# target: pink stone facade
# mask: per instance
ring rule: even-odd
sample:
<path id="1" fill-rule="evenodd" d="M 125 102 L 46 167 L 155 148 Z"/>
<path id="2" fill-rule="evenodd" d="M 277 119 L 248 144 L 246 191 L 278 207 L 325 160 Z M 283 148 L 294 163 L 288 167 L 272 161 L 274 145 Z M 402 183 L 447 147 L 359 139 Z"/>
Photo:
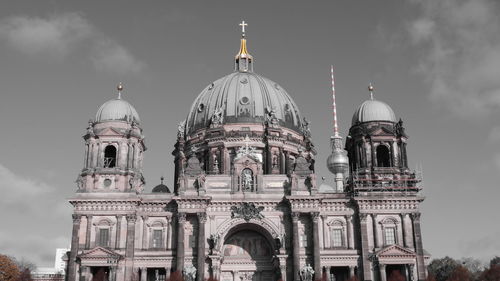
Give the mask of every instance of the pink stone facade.
<path id="1" fill-rule="evenodd" d="M 333 187 L 319 183 L 315 171 L 316 151 L 312 142 L 307 120 L 303 119 L 289 97 L 272 101 L 270 86 L 286 94 L 279 85 L 270 83 L 253 73 L 237 69 L 228 83 L 235 83 L 234 87 L 223 87 L 216 81 L 207 87 L 196 101 L 186 121 L 180 124 L 172 160 L 175 164 L 173 186 L 146 186 L 142 173 L 143 156 L 146 151 L 144 136 L 135 111 L 123 111 L 117 107 L 106 105 L 95 120 L 91 121 L 84 136 L 84 166 L 77 180 L 77 190 L 70 202 L 74 208 L 71 251 L 69 255 L 67 281 L 109 280 L 114 281 L 139 281 L 167 280 L 177 271 L 187 280 L 205 280 L 211 277 L 222 281 L 259 280 L 310 280 L 327 276 L 328 280 L 345 280 L 356 275 L 361 280 L 385 281 L 392 272 L 398 271 L 409 280 L 425 280 L 426 274 L 425 265 L 429 257 L 422 247 L 419 204 L 423 201 L 418 173 L 409 169 L 406 151 L 407 136 L 401 123 L 391 120 L 365 120 L 353 122 L 345 146 L 349 161 L 349 173 L 337 174 Z M 210 96 L 224 96 L 227 102 L 211 103 Z M 257 110 L 249 105 L 259 103 L 266 107 Z M 246 87 L 252 83 L 260 83 L 260 89 Z M 100 116 L 117 116 L 103 120 Z M 270 106 L 281 106 L 281 112 Z"/>

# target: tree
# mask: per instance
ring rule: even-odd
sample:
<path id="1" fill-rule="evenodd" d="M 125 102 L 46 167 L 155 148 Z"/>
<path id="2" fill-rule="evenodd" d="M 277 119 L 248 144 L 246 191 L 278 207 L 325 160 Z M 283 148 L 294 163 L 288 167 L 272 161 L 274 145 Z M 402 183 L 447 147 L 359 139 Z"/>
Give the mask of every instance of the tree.
<path id="1" fill-rule="evenodd" d="M 17 281 L 33 281 L 33 279 L 31 275 L 31 271 L 27 268 L 26 268 L 20 272 L 20 275 Z"/>
<path id="2" fill-rule="evenodd" d="M 427 279 L 426 277 L 426 281 L 436 281 L 435 277 L 431 274 L 428 274 Z"/>
<path id="3" fill-rule="evenodd" d="M 473 280 L 477 280 L 477 279 L 485 269 L 485 267 L 481 261 L 473 258 L 468 257 L 470 258 L 462 258 L 460 261 L 461 265 L 467 269 L 471 275 L 471 279 Z"/>
<path id="4" fill-rule="evenodd" d="M 17 281 L 20 275 L 20 273 L 19 269 L 14 260 L 9 257 L 4 255 L 0 255 L 0 280 L 5 281 Z"/>
<path id="5" fill-rule="evenodd" d="M 457 267 L 460 266 L 459 262 L 447 256 L 446 257 L 439 259 L 435 259 L 429 264 L 428 269 L 430 275 L 433 275 L 436 280 L 437 281 L 447 281 Z"/>
<path id="6" fill-rule="evenodd" d="M 500 280 L 500 264 L 493 264 L 490 268 L 486 270 L 479 276 L 478 280 L 481 281 L 496 281 Z"/>
<path id="7" fill-rule="evenodd" d="M 18 280 L 19 281 L 31 281 L 33 280 L 31 274 L 32 272 L 36 270 L 36 266 L 35 264 L 23 258 L 19 261 L 15 260 L 20 272 L 20 276 Z"/>
<path id="8" fill-rule="evenodd" d="M 494 258 L 490 260 L 490 268 L 491 268 L 495 265 L 500 265 L 500 258 L 499 256 L 495 256 Z"/>
<path id="9" fill-rule="evenodd" d="M 469 271 L 463 266 L 457 266 L 447 281 L 472 281 L 471 275 Z"/>

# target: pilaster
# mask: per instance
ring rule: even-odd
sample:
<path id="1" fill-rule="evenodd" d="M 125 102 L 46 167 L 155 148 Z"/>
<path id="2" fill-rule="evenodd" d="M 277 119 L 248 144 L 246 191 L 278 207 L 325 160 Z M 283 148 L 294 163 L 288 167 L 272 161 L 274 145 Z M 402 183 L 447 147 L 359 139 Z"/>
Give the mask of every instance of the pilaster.
<path id="1" fill-rule="evenodd" d="M 68 281 L 75 281 L 76 279 L 77 274 L 76 269 L 76 259 L 79 248 L 79 235 L 78 235 L 80 228 L 81 219 L 81 215 L 77 214 L 73 214 L 73 225 L 72 232 L 71 249 L 69 258 L 68 263 Z"/>

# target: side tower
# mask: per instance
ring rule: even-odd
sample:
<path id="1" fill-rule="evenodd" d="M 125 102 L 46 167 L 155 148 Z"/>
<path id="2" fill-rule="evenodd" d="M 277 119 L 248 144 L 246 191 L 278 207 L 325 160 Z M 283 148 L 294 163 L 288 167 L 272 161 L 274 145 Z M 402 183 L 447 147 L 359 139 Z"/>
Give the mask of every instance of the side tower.
<path id="1" fill-rule="evenodd" d="M 94 121 L 90 120 L 86 133 L 83 137 L 85 141 L 84 166 L 77 180 L 78 192 L 135 192 L 140 193 L 143 189 L 145 182 L 142 174 L 143 154 L 146 148 L 138 114 L 131 104 L 121 98 L 121 92 L 123 88 L 121 84 L 117 87 L 118 93 L 117 98 L 108 101 L 99 108 Z"/>
<path id="2" fill-rule="evenodd" d="M 355 112 L 352 119 L 352 125 L 346 142 L 350 163 L 353 198 L 358 213 L 362 262 L 363 280 L 378 280 L 385 281 L 389 276 L 397 271 L 403 275 L 409 280 L 422 280 L 426 279 L 425 258 L 421 237 L 419 204 L 425 199 L 420 195 L 420 177 L 413 171 L 409 169 L 406 149 L 407 137 L 401 118 L 398 122 L 392 108 L 382 101 L 374 99 L 373 95 L 374 87 L 369 85 L 370 99 L 363 102 Z"/>
<path id="3" fill-rule="evenodd" d="M 71 248 L 68 261 L 67 281 L 99 279 L 97 280 L 132 280 L 134 274 L 133 269 L 136 226 L 136 210 L 145 182 L 142 172 L 143 154 L 146 149 L 138 113 L 132 105 L 120 97 L 123 87 L 119 84 L 117 97 L 104 103 L 98 110 L 94 120 L 90 120 L 84 138 L 85 143 L 84 162 L 83 168 L 76 181 L 77 189 L 75 196 L 68 201 L 74 206 Z"/>

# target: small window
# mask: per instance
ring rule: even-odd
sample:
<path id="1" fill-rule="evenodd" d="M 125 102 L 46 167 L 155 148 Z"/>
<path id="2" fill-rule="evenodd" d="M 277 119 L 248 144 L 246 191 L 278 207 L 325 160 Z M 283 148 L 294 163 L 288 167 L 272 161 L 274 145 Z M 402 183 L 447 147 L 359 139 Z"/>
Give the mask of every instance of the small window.
<path id="1" fill-rule="evenodd" d="M 388 245 L 392 245 L 396 243 L 395 228 L 393 227 L 385 227 L 384 230 L 385 244 Z"/>
<path id="2" fill-rule="evenodd" d="M 158 229 L 154 229 L 156 230 L 153 230 L 153 235 L 152 248 L 161 248 L 162 246 L 162 241 L 163 231 Z"/>
<path id="3" fill-rule="evenodd" d="M 377 156 L 377 161 L 378 167 L 390 167 L 390 155 L 388 147 L 387 147 L 384 145 L 379 145 L 376 150 Z"/>
<path id="4" fill-rule="evenodd" d="M 109 229 L 107 228 L 100 228 L 98 232 L 98 246 L 107 247 L 109 246 Z"/>
<path id="5" fill-rule="evenodd" d="M 342 239 L 342 229 L 333 229 L 332 234 L 332 246 L 335 247 L 341 247 L 343 246 Z"/>
<path id="6" fill-rule="evenodd" d="M 112 145 L 108 145 L 107 147 L 106 145 L 104 156 L 104 167 L 107 168 L 112 168 L 116 166 L 116 156 L 117 152 L 116 148 Z"/>

